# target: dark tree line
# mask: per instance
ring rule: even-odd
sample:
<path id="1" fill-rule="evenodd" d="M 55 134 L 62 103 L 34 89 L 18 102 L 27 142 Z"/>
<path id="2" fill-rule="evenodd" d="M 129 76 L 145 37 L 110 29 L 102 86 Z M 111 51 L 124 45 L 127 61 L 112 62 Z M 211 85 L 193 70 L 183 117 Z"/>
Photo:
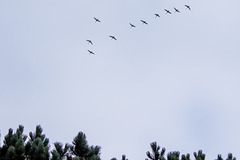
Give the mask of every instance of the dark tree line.
<path id="1" fill-rule="evenodd" d="M 0 160 L 66 160 L 100 160 L 100 146 L 89 146 L 87 142 L 85 134 L 83 132 L 79 132 L 73 140 L 72 144 L 63 144 L 59 142 L 54 142 L 54 149 L 50 151 L 49 139 L 45 135 L 40 125 L 36 126 L 36 129 L 34 133 L 32 132 L 29 133 L 29 137 L 23 134 L 24 127 L 20 125 L 14 134 L 13 129 L 10 129 L 5 137 L 4 137 L 2 146 L 0 146 Z"/>
<path id="2" fill-rule="evenodd" d="M 165 158 L 165 153 L 166 149 L 164 148 L 160 149 L 160 145 L 159 147 L 156 142 L 154 142 L 150 144 L 152 151 L 152 153 L 148 151 L 147 154 L 146 152 L 148 158 L 144 159 L 147 160 L 191 160 L 190 158 L 190 154 L 188 154 L 184 155 L 184 154 L 180 156 L 180 152 L 176 151 L 172 152 L 169 152 Z M 193 155 L 194 155 L 193 159 L 196 160 L 205 160 L 205 155 L 202 151 L 202 150 L 197 151 L 199 152 L 194 152 Z M 227 159 L 225 160 L 236 160 L 236 158 L 231 155 L 233 154 L 229 153 Z M 219 154 L 217 158 L 217 160 L 223 160 L 222 156 Z"/>
<path id="3" fill-rule="evenodd" d="M 0 160 L 101 160 L 100 155 L 101 147 L 97 146 L 89 146 L 87 142 L 85 134 L 83 132 L 79 132 L 73 140 L 72 144 L 63 144 L 59 142 L 54 142 L 54 149 L 50 150 L 49 139 L 45 135 L 40 125 L 36 126 L 35 132 L 30 132 L 29 136 L 23 135 L 24 127 L 20 124 L 15 133 L 14 133 L 12 129 L 10 128 L 6 136 L 4 137 L 2 147 L 0 144 Z M 150 143 L 151 151 L 146 152 L 147 158 L 144 160 L 191 160 L 190 154 L 182 155 L 178 151 L 170 152 L 165 155 L 166 149 L 160 147 L 156 142 Z M 205 155 L 200 149 L 198 152 L 194 152 L 193 155 L 192 160 L 205 160 Z M 237 160 L 230 152 L 225 160 Z M 122 155 L 121 160 L 127 160 L 126 155 Z M 216 160 L 223 160 L 222 156 L 218 155 Z M 113 158 L 110 160 L 117 160 L 117 158 Z M 0 137 L 1 139 L 1 132 Z"/>

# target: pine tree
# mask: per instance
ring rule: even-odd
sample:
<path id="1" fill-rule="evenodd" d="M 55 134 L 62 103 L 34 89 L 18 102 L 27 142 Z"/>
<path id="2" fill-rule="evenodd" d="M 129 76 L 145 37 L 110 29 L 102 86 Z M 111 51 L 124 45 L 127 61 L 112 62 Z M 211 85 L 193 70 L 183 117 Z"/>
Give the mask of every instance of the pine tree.
<path id="1" fill-rule="evenodd" d="M 67 159 L 69 160 L 73 159 L 74 160 L 80 159 L 78 160 L 101 160 L 100 157 L 100 149 L 102 149 L 98 146 L 91 146 L 89 147 L 87 143 L 85 134 L 83 132 L 79 132 L 77 136 L 74 139 L 72 143 L 74 144 L 70 147 L 71 154 L 67 155 Z M 74 156 L 74 158 L 71 157 Z"/>
<path id="2" fill-rule="evenodd" d="M 179 160 L 180 154 L 180 152 L 170 152 L 169 154 L 168 152 L 167 159 L 168 160 Z"/>
<path id="3" fill-rule="evenodd" d="M 150 145 L 152 150 L 152 155 L 149 151 L 146 153 L 149 159 L 154 160 L 165 160 L 164 156 L 165 152 L 165 148 L 162 148 L 161 152 L 158 150 L 160 150 L 160 146 L 158 146 L 156 142 L 152 142 Z M 147 157 L 146 160 L 148 160 Z"/>
<path id="4" fill-rule="evenodd" d="M 55 148 L 51 152 L 49 149 L 49 140 L 43 133 L 43 131 L 40 125 L 36 126 L 36 130 L 34 133 L 30 132 L 29 135 L 29 139 L 26 143 L 27 137 L 23 134 L 24 128 L 21 124 L 19 126 L 14 134 L 13 129 L 9 129 L 7 134 L 4 138 L 2 147 L 0 144 L 0 160 L 61 160 L 100 160 L 100 152 L 101 148 L 98 146 L 89 146 L 87 142 L 85 134 L 83 132 L 79 132 L 77 136 L 73 140 L 72 145 L 67 144 L 63 145 L 62 143 L 58 142 L 54 143 Z M 158 146 L 156 142 L 152 142 L 150 145 L 153 153 L 146 152 L 147 156 L 146 160 L 176 160 L 180 160 L 180 152 L 176 151 L 167 153 L 167 159 L 164 156 L 166 150 L 163 147 L 160 151 L 160 146 Z M 205 154 L 201 150 L 193 153 L 195 160 L 205 160 Z M 190 160 L 190 153 L 185 155 L 181 155 L 181 160 Z M 237 160 L 230 152 L 226 160 Z M 216 160 L 223 160 L 222 156 L 219 154 Z M 122 155 L 122 160 L 128 160 L 125 155 Z M 110 160 L 117 160 L 117 158 L 113 158 Z M 1 132 L 0 134 L 0 141 L 1 139 Z M 52 156 L 50 157 L 50 152 Z"/>
<path id="5" fill-rule="evenodd" d="M 67 155 L 67 153 L 70 147 L 71 146 L 67 144 L 66 143 L 64 147 L 63 144 L 59 142 L 55 142 L 54 144 L 55 148 L 51 153 L 52 153 L 52 157 L 51 160 L 63 160 Z"/>
<path id="6" fill-rule="evenodd" d="M 223 160 L 222 156 L 221 155 L 220 153 L 217 158 L 217 160 Z"/>
<path id="7" fill-rule="evenodd" d="M 27 160 L 49 160 L 50 155 L 49 154 L 49 139 L 44 136 L 46 135 L 42 134 L 43 131 L 40 125 L 38 125 L 37 124 L 35 133 L 30 132 L 29 135 L 30 138 L 25 147 L 25 152 Z"/>
<path id="8" fill-rule="evenodd" d="M 188 155 L 183 155 L 181 156 L 181 160 L 190 160 L 190 154 L 186 154 Z"/>
<path id="9" fill-rule="evenodd" d="M 126 159 L 126 155 L 122 155 L 122 160 L 127 160 L 129 159 Z M 117 160 L 117 158 L 113 157 L 115 158 L 110 159 L 113 160 Z"/>
<path id="10" fill-rule="evenodd" d="M 15 133 L 13 133 L 13 129 L 10 128 L 7 135 L 5 137 L 3 143 L 3 145 L 0 151 L 1 152 L 0 154 L 2 158 L 2 160 L 24 160 L 25 158 L 25 153 L 24 142 L 26 141 L 27 137 L 28 136 L 23 135 L 24 127 L 21 125 L 19 125 L 19 126 Z"/>
<path id="11" fill-rule="evenodd" d="M 236 160 L 235 156 L 234 158 L 231 152 L 230 154 L 229 152 L 228 157 L 226 160 Z"/>
<path id="12" fill-rule="evenodd" d="M 203 154 L 202 150 L 199 150 L 197 154 L 196 152 L 193 153 L 196 160 L 205 160 L 205 154 Z"/>
<path id="13" fill-rule="evenodd" d="M 122 160 L 128 160 L 126 157 L 126 155 L 122 155 Z"/>

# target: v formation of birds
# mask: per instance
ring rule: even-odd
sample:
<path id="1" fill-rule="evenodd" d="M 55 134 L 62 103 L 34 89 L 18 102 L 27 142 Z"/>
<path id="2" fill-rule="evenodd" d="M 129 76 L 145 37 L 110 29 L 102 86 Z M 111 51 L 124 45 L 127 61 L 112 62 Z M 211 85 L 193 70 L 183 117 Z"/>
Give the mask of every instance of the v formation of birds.
<path id="1" fill-rule="evenodd" d="M 117 39 L 115 36 L 111 35 L 109 35 L 109 38 L 116 41 Z M 164 9 L 167 15 L 168 14 L 172 14 L 172 12 L 170 10 Z M 93 44 L 92 40 L 88 39 L 86 40 L 88 44 L 93 45 Z M 96 23 L 100 23 L 101 22 L 98 18 L 94 17 L 94 19 Z M 174 12 L 176 13 L 180 13 L 179 9 L 178 9 L 174 7 Z M 134 24 L 130 23 L 129 24 L 131 28 L 135 28 L 136 26 Z M 148 25 L 148 23 L 144 20 L 140 20 L 143 24 Z M 191 9 L 189 5 L 183 5 L 187 8 L 185 9 L 191 10 Z M 89 54 L 95 55 L 94 54 L 96 53 L 92 52 L 94 51 L 88 50 Z M 155 14 L 154 14 L 156 18 L 158 17 L 159 19 L 160 15 L 157 13 Z"/>

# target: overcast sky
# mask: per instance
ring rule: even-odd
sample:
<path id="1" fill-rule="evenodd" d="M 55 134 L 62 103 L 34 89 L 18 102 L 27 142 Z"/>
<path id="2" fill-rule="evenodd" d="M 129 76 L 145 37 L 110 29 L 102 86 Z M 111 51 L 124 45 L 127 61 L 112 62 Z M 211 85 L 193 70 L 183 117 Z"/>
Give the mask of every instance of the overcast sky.
<path id="1" fill-rule="evenodd" d="M 149 144 L 155 140 L 161 147 L 166 147 L 167 151 L 179 151 L 183 154 L 192 153 L 201 149 L 207 154 L 207 159 L 215 159 L 220 152 L 225 158 L 230 151 L 240 159 L 239 145 L 240 141 L 240 115 L 240 73 L 240 31 L 239 10 L 240 2 L 236 0 L 107 0 L 24 0 L 18 1 L 0 0 L 0 127 L 2 136 L 6 135 L 9 128 L 16 129 L 20 123 L 25 127 L 25 134 L 35 130 L 36 125 L 40 124 L 52 144 L 57 141 L 70 144 L 79 131 L 84 132 L 90 145 L 98 145 L 102 147 L 101 158 L 105 160 L 115 157 L 119 158 L 125 153 L 130 160 L 146 159 L 146 151 L 150 150 Z M 109 39 L 109 35 L 114 35 L 118 41 Z M 93 17 L 98 17 L 101 23 L 96 23 Z M 180 13 L 175 13 L 173 7 L 179 8 Z M 140 20 L 148 21 L 148 25 L 141 24 Z M 185 8 L 185 4 L 190 5 L 191 11 Z M 94 51 L 95 55 L 89 55 L 88 50 Z M 172 14 L 166 14 L 164 9 L 170 10 Z M 131 28 L 129 23 L 135 24 L 136 28 Z M 87 43 L 87 39 L 92 40 L 93 45 Z M 155 13 L 159 14 L 161 18 L 155 18 Z"/>

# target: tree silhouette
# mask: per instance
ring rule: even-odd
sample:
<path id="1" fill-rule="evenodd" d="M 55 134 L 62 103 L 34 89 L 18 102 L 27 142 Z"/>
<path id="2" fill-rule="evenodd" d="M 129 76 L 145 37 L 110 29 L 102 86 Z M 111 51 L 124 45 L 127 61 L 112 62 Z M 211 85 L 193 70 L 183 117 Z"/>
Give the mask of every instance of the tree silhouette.
<path id="1" fill-rule="evenodd" d="M 122 155 L 122 160 L 127 160 L 129 159 L 126 159 L 126 155 Z"/>
<path id="2" fill-rule="evenodd" d="M 89 146 L 87 142 L 85 134 L 83 132 L 79 132 L 73 140 L 72 145 L 66 143 L 65 145 L 59 142 L 54 142 L 54 150 L 50 151 L 49 139 L 45 135 L 40 125 L 37 125 L 34 133 L 32 132 L 29 133 L 29 138 L 23 134 L 24 128 L 21 124 L 19 126 L 14 134 L 13 129 L 9 128 L 7 135 L 4 137 L 2 146 L 0 146 L 0 160 L 101 160 L 100 153 L 101 147 L 97 146 Z M 169 152 L 165 159 L 165 148 L 160 148 L 155 141 L 150 144 L 151 148 L 151 152 L 146 152 L 147 157 L 146 160 L 181 160 L 190 160 L 190 154 L 182 155 L 181 156 L 179 151 Z M 205 160 L 205 154 L 201 150 L 193 153 L 195 160 Z M 229 153 L 226 160 L 236 160 L 236 157 L 233 157 L 232 153 Z M 220 153 L 215 160 L 223 160 L 223 159 Z M 125 155 L 122 155 L 122 160 L 128 160 Z M 117 160 L 117 158 L 113 158 L 110 160 Z"/>
<path id="3" fill-rule="evenodd" d="M 228 157 L 226 160 L 236 160 L 235 156 L 234 158 L 231 152 L 230 154 L 229 152 Z"/>
<path id="4" fill-rule="evenodd" d="M 19 125 L 19 126 L 15 133 L 12 132 L 14 131 L 10 128 L 7 135 L 6 135 L 4 139 L 2 148 L 0 150 L 1 160 L 24 160 L 25 158 L 25 151 L 24 142 L 26 141 L 27 137 L 28 136 L 23 135 L 24 127 L 21 125 Z"/>
<path id="5" fill-rule="evenodd" d="M 49 160 L 50 155 L 49 152 L 49 139 L 45 137 L 45 134 L 42 134 L 43 131 L 40 125 L 38 125 L 37 124 L 35 133 L 30 132 L 29 135 L 30 138 L 25 147 L 25 151 L 27 158 L 27 160 Z"/>
<path id="6" fill-rule="evenodd" d="M 180 152 L 170 152 L 169 154 L 168 152 L 167 159 L 168 160 L 179 160 L 180 154 Z"/>
<path id="7" fill-rule="evenodd" d="M 51 160 L 63 160 L 67 155 L 67 153 L 70 147 L 71 146 L 67 144 L 66 143 L 64 147 L 63 144 L 59 142 L 55 142 L 54 144 L 55 148 L 51 153 L 52 153 L 52 157 Z"/>
<path id="8" fill-rule="evenodd" d="M 221 155 L 220 153 L 217 158 L 217 160 L 223 160 L 222 156 Z"/>
<path id="9" fill-rule="evenodd" d="M 127 160 L 129 159 L 126 159 L 126 155 L 122 155 L 122 160 Z M 117 160 L 117 158 L 113 158 L 110 160 Z"/>
<path id="10" fill-rule="evenodd" d="M 162 148 L 161 152 L 158 150 L 160 150 L 160 146 L 157 145 L 157 142 L 153 142 L 150 144 L 152 151 L 152 155 L 149 151 L 146 153 L 148 158 L 152 160 L 165 160 L 164 156 L 165 152 L 165 148 Z M 147 160 L 147 158 L 145 159 Z"/>
<path id="11" fill-rule="evenodd" d="M 205 160 L 205 154 L 203 154 L 202 150 L 199 150 L 197 154 L 196 152 L 193 153 L 196 160 Z"/>
<path id="12" fill-rule="evenodd" d="M 85 160 L 100 160 L 100 149 L 102 149 L 98 146 L 94 147 L 95 146 L 91 146 L 89 147 L 87 143 L 85 134 L 83 132 L 79 132 L 77 136 L 74 139 L 72 143 L 74 144 L 70 147 L 71 153 L 67 157 L 69 160 L 72 159 L 72 155 L 75 156 L 74 159 Z"/>
<path id="13" fill-rule="evenodd" d="M 187 155 L 182 155 L 181 158 L 181 160 L 190 160 L 190 154 L 185 154 Z"/>

